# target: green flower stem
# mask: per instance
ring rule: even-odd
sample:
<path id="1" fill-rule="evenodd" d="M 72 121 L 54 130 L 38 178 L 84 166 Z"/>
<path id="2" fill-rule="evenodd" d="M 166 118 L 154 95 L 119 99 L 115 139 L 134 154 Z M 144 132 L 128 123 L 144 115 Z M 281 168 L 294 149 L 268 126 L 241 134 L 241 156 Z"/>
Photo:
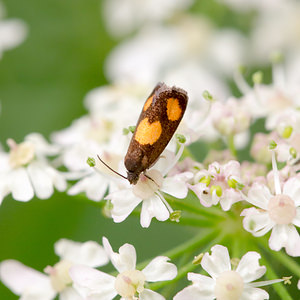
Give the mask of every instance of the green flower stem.
<path id="1" fill-rule="evenodd" d="M 160 255 L 169 257 L 172 260 L 176 258 L 189 252 L 191 253 L 197 249 L 213 240 L 217 240 L 219 243 L 219 239 L 218 231 L 203 231 L 198 235 L 178 246 L 172 249 L 167 251 Z M 149 259 L 143 262 L 142 262 L 137 265 L 137 269 L 141 270 L 142 269 L 152 260 Z M 214 238 L 217 236 L 218 238 Z"/>
<path id="2" fill-rule="evenodd" d="M 295 262 L 297 261 L 294 260 L 286 254 L 281 252 L 275 252 L 277 253 L 273 253 L 274 257 L 275 257 L 286 267 L 298 277 L 300 277 L 300 265 Z"/>
<path id="3" fill-rule="evenodd" d="M 198 246 L 195 248 L 199 248 L 199 254 L 201 250 L 202 254 L 203 253 L 208 251 L 211 247 L 217 243 L 221 243 L 224 237 L 224 235 L 223 234 L 219 234 L 216 238 L 212 239 L 211 235 L 216 233 L 214 232 L 213 232 L 213 233 L 206 236 L 204 241 L 204 237 L 197 242 L 192 243 L 193 239 L 187 242 L 186 245 L 188 245 L 187 250 L 188 248 L 191 252 L 195 250 L 193 246 Z M 177 276 L 173 280 L 160 282 L 150 283 L 149 286 L 152 290 L 157 290 L 165 286 L 176 282 L 182 278 L 186 276 L 187 273 L 192 271 L 197 267 L 200 265 L 195 265 L 190 262 L 187 263 L 187 264 L 180 268 L 179 268 Z M 182 255 L 187 252 L 184 252 L 178 251 L 179 252 L 175 254 L 177 258 L 177 254 Z M 180 246 L 179 246 L 170 251 L 169 252 L 169 253 L 176 250 L 176 249 L 182 247 Z M 168 255 L 168 251 L 163 255 L 170 257 L 172 257 L 172 255 Z M 205 240 L 208 238 L 210 238 L 210 242 L 206 241 Z M 203 247 L 199 247 L 205 243 L 205 247 Z M 190 245 L 187 244 L 190 242 Z"/>
<path id="4" fill-rule="evenodd" d="M 214 207 L 206 208 L 208 207 L 203 207 L 199 202 L 195 205 L 189 201 L 187 200 L 191 194 L 190 193 L 186 199 L 178 199 L 165 194 L 165 198 L 172 206 L 172 204 L 176 205 L 176 208 L 194 213 L 194 214 L 198 214 L 205 217 L 212 218 L 215 220 L 216 217 L 220 217 L 224 219 L 227 217 L 223 214 L 223 212 Z"/>
<path id="5" fill-rule="evenodd" d="M 212 220 L 196 218 L 186 217 L 187 216 L 182 216 L 179 221 L 179 222 L 167 220 L 170 222 L 175 224 L 187 226 L 191 226 L 205 228 L 209 227 L 210 228 L 214 226 L 215 224 L 216 223 Z"/>
<path id="6" fill-rule="evenodd" d="M 272 251 L 272 256 L 282 263 L 282 265 L 283 265 L 298 277 L 300 277 L 300 265 L 293 259 L 283 252 L 281 251 Z M 263 248 L 268 249 L 269 247 L 268 243 L 266 240 L 258 239 L 259 242 Z"/>
<path id="7" fill-rule="evenodd" d="M 281 299 L 288 300 L 293 300 L 293 299 L 290 295 L 285 287 L 281 284 L 274 284 L 273 287 L 281 298 Z M 262 264 L 266 266 L 267 270 L 266 275 L 269 280 L 277 279 L 279 278 L 275 272 L 272 267 L 272 264 L 267 261 L 266 259 L 262 258 Z M 273 259 L 273 257 L 267 256 L 269 259 Z"/>
<path id="8" fill-rule="evenodd" d="M 237 153 L 234 143 L 234 135 L 232 134 L 228 136 L 227 139 L 228 147 L 231 153 L 234 157 L 237 157 Z"/>
<path id="9" fill-rule="evenodd" d="M 187 264 L 179 270 L 177 275 L 175 279 L 169 281 L 165 281 L 159 282 L 149 283 L 149 288 L 154 291 L 164 287 L 168 285 L 170 285 L 176 282 L 182 278 L 186 276 L 187 273 L 192 271 L 198 267 L 198 265 L 195 265 L 190 262 Z"/>

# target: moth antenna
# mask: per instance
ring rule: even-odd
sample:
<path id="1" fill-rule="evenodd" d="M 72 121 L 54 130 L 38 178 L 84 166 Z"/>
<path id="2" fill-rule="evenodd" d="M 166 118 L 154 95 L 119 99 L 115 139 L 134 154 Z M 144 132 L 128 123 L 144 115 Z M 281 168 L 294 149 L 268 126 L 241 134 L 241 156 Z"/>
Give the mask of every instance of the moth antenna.
<path id="1" fill-rule="evenodd" d="M 123 175 L 119 173 L 113 169 L 102 160 L 98 154 L 97 156 L 98 158 L 102 164 L 103 164 L 109 169 L 116 174 L 125 179 L 128 180 L 128 178 Z"/>

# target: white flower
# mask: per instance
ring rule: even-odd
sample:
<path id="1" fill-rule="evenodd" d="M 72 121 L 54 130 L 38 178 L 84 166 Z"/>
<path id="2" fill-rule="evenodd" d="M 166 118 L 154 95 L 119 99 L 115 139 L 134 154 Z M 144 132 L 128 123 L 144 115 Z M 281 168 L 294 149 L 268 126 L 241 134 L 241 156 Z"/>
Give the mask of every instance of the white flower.
<path id="1" fill-rule="evenodd" d="M 114 173 L 101 163 L 98 158 L 95 158 L 95 166 L 91 171 L 84 174 L 83 175 L 78 182 L 73 185 L 68 191 L 68 195 L 75 195 L 80 193 L 85 192 L 88 199 L 95 201 L 99 201 L 102 200 L 108 188 L 110 192 L 116 190 L 116 185 L 120 180 L 123 181 L 123 179 L 121 179 Z M 99 152 L 100 158 L 113 169 L 118 170 L 119 165 L 122 161 L 123 157 L 112 152 Z"/>
<path id="2" fill-rule="evenodd" d="M 83 300 L 83 299 L 72 286 L 72 281 L 68 272 L 70 267 L 74 264 L 82 264 L 93 267 L 105 265 L 108 261 L 108 258 L 103 248 L 94 241 L 90 241 L 83 243 L 74 242 L 66 239 L 62 239 L 55 243 L 55 253 L 62 259 L 52 267 L 48 265 L 44 270 L 47 275 L 30 268 L 15 260 L 6 260 L 0 263 L 0 280 L 17 295 L 21 296 L 21 300 L 50 300 L 55 298 L 58 293 L 61 300 Z"/>
<path id="3" fill-rule="evenodd" d="M 111 34 L 118 36 L 131 33 L 133 30 L 140 27 L 144 24 L 155 22 L 160 22 L 171 17 L 175 13 L 188 7 L 193 3 L 193 0 L 166 0 L 162 2 L 158 0 L 146 0 L 142 1 L 132 0 L 106 0 L 104 3 L 104 15 L 107 26 Z"/>
<path id="4" fill-rule="evenodd" d="M 243 210 L 241 215 L 245 217 L 243 221 L 244 228 L 255 236 L 262 236 L 272 229 L 272 231 L 269 241 L 269 247 L 273 250 L 278 251 L 283 247 L 285 248 L 287 253 L 292 256 L 300 256 L 300 237 L 295 226 L 300 227 L 300 178 L 294 177 L 288 180 L 284 183 L 282 193 L 272 194 L 267 186 L 257 183 L 252 186 L 248 193 L 247 201 L 259 208 L 258 209 L 253 207 L 248 209 Z M 275 190 L 278 183 L 275 182 Z"/>
<path id="5" fill-rule="evenodd" d="M 200 264 L 203 268 L 211 277 L 206 276 L 194 273 L 188 273 L 188 279 L 192 281 L 192 285 L 185 288 L 176 295 L 175 294 L 174 300 L 193 300 L 200 299 L 211 300 L 215 299 L 222 300 L 258 300 L 269 299 L 268 292 L 256 287 L 264 285 L 266 282 L 251 282 L 263 276 L 266 271 L 265 267 L 259 265 L 260 255 L 256 252 L 248 252 L 242 257 L 236 269 L 234 271 L 231 266 L 229 254 L 226 247 L 220 245 L 216 245 L 211 248 L 212 254 L 205 253 Z M 272 283 L 279 281 L 274 280 Z"/>
<path id="6" fill-rule="evenodd" d="M 209 165 L 208 170 L 200 170 L 194 177 L 194 185 L 189 184 L 189 188 L 196 194 L 200 201 L 203 206 L 209 207 L 216 204 L 220 202 L 222 209 L 226 211 L 230 209 L 233 204 L 241 200 L 242 200 L 239 190 L 243 188 L 240 177 L 240 166 L 239 162 L 231 160 L 227 163 L 221 166 L 217 161 Z"/>
<path id="7" fill-rule="evenodd" d="M 177 269 L 175 265 L 168 262 L 169 258 L 163 256 L 159 256 L 153 259 L 146 267 L 141 270 L 136 270 L 136 252 L 134 247 L 128 243 L 121 246 L 118 253 L 113 252 L 113 250 L 108 240 L 104 236 L 103 241 L 104 247 L 112 263 L 117 270 L 119 274 L 115 277 L 86 266 L 78 265 L 71 267 L 70 271 L 70 275 L 79 293 L 86 299 L 108 300 L 113 299 L 119 294 L 123 300 L 143 299 L 144 300 L 160 300 L 165 299 L 161 295 L 144 287 L 146 282 L 153 282 L 170 280 L 176 277 L 177 273 Z"/>
<path id="8" fill-rule="evenodd" d="M 0 153 L 1 166 L 0 175 L 0 203 L 4 197 L 10 193 L 15 200 L 22 201 L 28 201 L 35 195 L 41 199 L 49 198 L 53 193 L 54 187 L 63 192 L 66 188 L 66 181 L 62 173 L 51 166 L 46 157 L 58 154 L 59 149 L 55 146 L 51 145 L 40 135 L 36 133 L 33 133 L 26 136 L 24 142 L 17 144 L 12 140 L 7 140 L 10 147 L 10 153 Z"/>
<path id="9" fill-rule="evenodd" d="M 226 136 L 230 135 L 234 135 L 242 132 L 249 129 L 251 118 L 251 116 L 244 103 L 234 98 L 229 98 L 225 103 L 218 102 L 214 103 L 211 111 L 213 123 L 216 129 L 222 134 Z"/>
<path id="10" fill-rule="evenodd" d="M 112 217 L 115 222 L 120 222 L 124 221 L 137 205 L 142 202 L 142 207 L 140 221 L 142 227 L 149 227 L 150 224 L 153 217 L 160 221 L 164 221 L 168 219 L 172 210 L 165 199 L 161 192 L 164 192 L 181 199 L 186 197 L 188 190 L 186 183 L 186 181 L 192 178 L 192 172 L 186 172 L 169 177 L 165 177 L 170 169 L 174 166 L 174 161 L 177 162 L 182 152 L 178 152 L 179 155 L 174 159 L 174 155 L 169 151 L 165 150 L 162 155 L 162 157 L 154 167 L 146 171 L 146 175 L 141 173 L 138 183 L 134 185 L 130 185 L 129 182 L 125 182 L 122 188 L 109 194 L 106 199 L 110 200 L 113 206 L 111 213 Z M 172 164 L 168 163 L 172 160 Z M 162 165 L 164 163 L 168 166 Z M 181 149 L 183 150 L 183 145 Z"/>
<path id="11" fill-rule="evenodd" d="M 10 19 L 10 20 L 0 20 L 0 59 L 1 57 L 3 52 L 7 50 L 11 49 L 17 46 L 23 42 L 26 37 L 27 33 L 27 27 L 25 23 L 19 20 L 15 19 Z M 0 18 L 2 19 L 2 18 L 4 14 L 4 8 L 1 3 L 0 6 Z"/>

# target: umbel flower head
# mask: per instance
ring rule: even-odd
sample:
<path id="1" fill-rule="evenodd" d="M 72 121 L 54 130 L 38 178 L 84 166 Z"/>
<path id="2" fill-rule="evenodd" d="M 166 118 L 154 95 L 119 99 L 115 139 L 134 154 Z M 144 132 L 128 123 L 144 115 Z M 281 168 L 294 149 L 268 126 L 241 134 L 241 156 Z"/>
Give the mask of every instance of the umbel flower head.
<path id="1" fill-rule="evenodd" d="M 278 251 L 283 247 L 285 248 L 287 253 L 292 256 L 300 256 L 300 237 L 296 227 L 300 227 L 300 181 L 299 177 L 292 177 L 285 182 L 281 192 L 281 185 L 279 180 L 279 176 L 275 159 L 275 154 L 274 150 L 272 154 L 275 194 L 272 194 L 270 190 L 266 185 L 258 183 L 253 184 L 248 193 L 248 196 L 244 198 L 250 203 L 259 208 L 251 207 L 242 211 L 241 215 L 245 217 L 243 221 L 244 228 L 255 236 L 262 236 L 272 229 L 272 232 L 269 241 L 269 247 L 273 250 Z"/>
<path id="2" fill-rule="evenodd" d="M 185 288 L 174 297 L 174 300 L 193 300 L 200 299 L 211 300 L 215 299 L 220 300 L 258 300 L 269 299 L 268 293 L 262 289 L 257 287 L 281 281 L 283 280 L 278 280 L 266 282 L 251 282 L 263 276 L 266 271 L 266 267 L 259 264 L 260 255 L 256 252 L 248 252 L 242 257 L 236 269 L 232 269 L 229 254 L 226 247 L 220 245 L 216 245 L 210 249 L 213 254 L 205 253 L 201 261 L 201 265 L 203 268 L 211 277 L 194 273 L 188 273 L 188 278 L 193 284 Z"/>
<path id="3" fill-rule="evenodd" d="M 123 222 L 137 205 L 142 202 L 142 207 L 140 221 L 142 227 L 149 227 L 152 219 L 154 217 L 160 221 L 164 221 L 168 219 L 173 210 L 172 209 L 164 198 L 162 191 L 180 199 L 187 197 L 188 190 L 186 182 L 193 177 L 191 172 L 185 172 L 177 174 L 173 176 L 167 176 L 168 173 L 178 160 L 182 153 L 183 149 L 183 145 L 182 145 L 176 156 L 168 150 L 164 151 L 162 157 L 154 167 L 147 171 L 146 176 L 142 173 L 136 185 L 130 185 L 126 181 L 126 185 L 108 195 L 106 199 L 110 200 L 113 206 L 110 214 L 115 222 Z"/>
<path id="4" fill-rule="evenodd" d="M 59 148 L 54 145 L 49 144 L 40 134 L 33 133 L 26 136 L 24 142 L 17 144 L 14 140 L 10 139 L 7 141 L 10 148 L 10 153 L 0 152 L 0 163 L 1 167 L 0 174 L 0 204 L 3 198 L 10 193 L 15 200 L 22 201 L 28 201 L 35 195 L 42 200 L 48 198 L 54 193 L 54 187 L 63 192 L 67 187 L 65 178 L 62 173 L 55 169 L 50 163 L 46 157 L 58 154 Z"/>
<path id="5" fill-rule="evenodd" d="M 168 262 L 169 258 L 164 256 L 159 256 L 153 259 L 146 267 L 141 270 L 136 270 L 136 252 L 134 247 L 128 243 L 121 246 L 118 253 L 114 252 L 108 240 L 103 236 L 103 245 L 112 263 L 119 273 L 116 277 L 86 266 L 80 265 L 74 265 L 70 270 L 70 275 L 76 286 L 77 291 L 81 294 L 84 299 L 101 299 L 106 300 L 113 299 L 119 294 L 123 300 L 132 300 L 136 299 L 151 300 L 160 300 L 165 299 L 161 295 L 145 287 L 145 282 L 153 282 L 170 280 L 177 276 L 177 269 L 175 265 Z"/>
<path id="6" fill-rule="evenodd" d="M 21 296 L 21 300 L 53 300 L 58 293 L 61 300 L 83 300 L 83 299 L 72 286 L 72 280 L 69 275 L 69 268 L 76 263 L 95 267 L 104 265 L 108 262 L 108 258 L 103 248 L 94 241 L 89 241 L 84 243 L 80 243 L 65 239 L 62 239 L 55 243 L 55 253 L 59 256 L 61 260 L 53 266 L 47 266 L 44 271 L 46 274 L 40 272 L 30 268 L 15 260 L 6 260 L 1 262 L 0 267 L 0 280 L 17 295 Z"/>

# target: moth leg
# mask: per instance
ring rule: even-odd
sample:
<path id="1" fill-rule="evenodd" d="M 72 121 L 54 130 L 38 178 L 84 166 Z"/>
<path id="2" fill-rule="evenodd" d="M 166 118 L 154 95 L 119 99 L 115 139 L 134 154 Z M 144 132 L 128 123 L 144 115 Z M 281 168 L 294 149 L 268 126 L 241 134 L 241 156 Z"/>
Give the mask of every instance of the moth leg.
<path id="1" fill-rule="evenodd" d="M 155 182 L 156 181 L 145 173 L 147 172 L 143 172 L 144 176 L 146 177 L 157 185 L 157 187 L 161 187 Z"/>

